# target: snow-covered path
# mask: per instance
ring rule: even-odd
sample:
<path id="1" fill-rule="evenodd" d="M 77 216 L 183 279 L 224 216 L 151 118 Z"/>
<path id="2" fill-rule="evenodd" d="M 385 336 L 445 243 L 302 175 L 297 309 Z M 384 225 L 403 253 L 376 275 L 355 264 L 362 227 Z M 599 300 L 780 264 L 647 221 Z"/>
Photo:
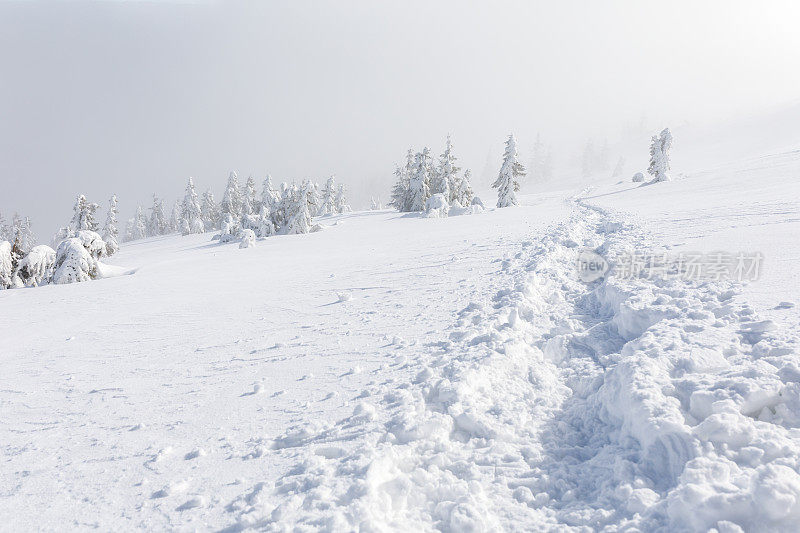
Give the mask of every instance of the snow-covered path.
<path id="1" fill-rule="evenodd" d="M 89 283 L 0 292 L 0 450 L 1 530 L 130 529 L 223 530 L 413 530 L 652 529 L 792 530 L 800 515 L 800 368 L 796 307 L 771 310 L 750 300 L 759 293 L 730 281 L 697 281 L 642 275 L 632 280 L 613 275 L 591 283 L 579 282 L 575 262 L 583 249 L 593 249 L 612 261 L 625 252 L 681 249 L 682 222 L 656 218 L 662 233 L 646 231 L 650 219 L 626 215 L 627 201 L 645 203 L 692 181 L 606 196 L 604 190 L 525 197 L 526 206 L 446 219 L 421 219 L 388 212 L 357 213 L 325 220 L 325 232 L 269 239 L 248 250 L 208 242 L 209 236 L 172 237 L 129 244 L 114 261 L 136 273 Z M 763 226 L 796 223 L 775 208 Z M 791 190 L 788 182 L 759 201 L 770 204 Z M 768 283 L 791 279 L 789 271 L 777 269 Z M 708 234 L 725 236 L 724 218 Z M 713 244 L 742 245 L 720 237 Z"/>
<path id="2" fill-rule="evenodd" d="M 769 333 L 772 323 L 759 321 L 747 304 L 737 302 L 738 288 L 728 282 L 689 282 L 678 280 L 614 280 L 584 284 L 574 275 L 578 251 L 585 246 L 613 256 L 627 249 L 654 248 L 636 225 L 617 220 L 601 210 L 577 204 L 570 220 L 546 232 L 535 242 L 522 243 L 520 253 L 502 264 L 503 273 L 490 301 L 475 301 L 461 311 L 447 338 L 413 360 L 397 363 L 402 370 L 411 369 L 412 379 L 391 379 L 366 392 L 352 414 L 332 425 L 287 433 L 277 446 L 303 446 L 302 459 L 274 491 L 260 484 L 232 505 L 240 514 L 238 527 L 277 527 L 295 523 L 335 530 L 430 529 L 453 531 L 571 526 L 705 529 L 734 521 L 747 529 L 791 529 L 800 510 L 800 478 L 798 470 L 800 387 L 797 361 L 798 335 Z M 355 440 L 359 446 L 340 446 L 340 442 Z"/>

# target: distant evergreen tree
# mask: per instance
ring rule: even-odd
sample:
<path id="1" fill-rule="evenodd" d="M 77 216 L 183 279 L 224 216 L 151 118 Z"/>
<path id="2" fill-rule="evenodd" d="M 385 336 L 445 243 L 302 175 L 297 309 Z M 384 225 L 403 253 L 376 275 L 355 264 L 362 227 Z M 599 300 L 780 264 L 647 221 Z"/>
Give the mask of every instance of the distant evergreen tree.
<path id="1" fill-rule="evenodd" d="M 612 173 L 612 177 L 620 177 L 624 174 L 625 158 L 622 156 L 620 156 L 616 164 Z"/>
<path id="2" fill-rule="evenodd" d="M 188 180 L 185 194 L 182 205 L 181 216 L 181 231 L 183 235 L 201 233 L 205 232 L 202 220 L 202 212 L 199 200 L 195 190 L 191 176 Z"/>
<path id="3" fill-rule="evenodd" d="M 335 180 L 335 176 L 330 176 L 322 190 L 321 199 L 321 204 L 318 213 L 320 216 L 329 215 L 337 214 L 336 201 L 336 193 L 337 195 Z"/>
<path id="4" fill-rule="evenodd" d="M 154 193 L 153 195 L 153 205 L 150 210 L 151 212 L 148 224 L 148 234 L 154 236 L 163 235 L 167 233 L 169 229 L 169 225 L 164 214 L 163 205 L 163 201 L 158 198 Z"/>
<path id="5" fill-rule="evenodd" d="M 147 231 L 147 221 L 141 206 L 138 206 L 137 208 L 133 230 L 133 240 L 136 240 L 145 238 L 148 236 Z"/>
<path id="6" fill-rule="evenodd" d="M 221 204 L 221 217 L 230 214 L 235 220 L 239 220 L 243 213 L 242 209 L 243 201 L 242 195 L 239 186 L 237 173 L 235 171 L 231 171 Z"/>
<path id="7" fill-rule="evenodd" d="M 502 165 L 498 177 L 491 187 L 498 189 L 498 198 L 497 207 L 500 208 L 518 205 L 516 194 L 520 189 L 520 178 L 525 177 L 525 169 L 518 159 L 516 140 L 512 133 L 506 142 L 506 146 Z"/>
<path id="8" fill-rule="evenodd" d="M 181 229 L 181 211 L 182 209 L 180 200 L 176 200 L 173 205 L 170 216 L 169 223 L 168 222 L 170 233 L 179 232 Z"/>
<path id="9" fill-rule="evenodd" d="M 88 201 L 84 195 L 80 193 L 73 208 L 74 214 L 69 227 L 72 233 L 82 230 L 98 231 L 99 225 L 96 220 L 95 215 L 99 205 Z"/>
<path id="10" fill-rule="evenodd" d="M 454 191 L 458 184 L 459 178 L 457 177 L 458 173 L 461 169 L 455 165 L 456 158 L 453 153 L 451 138 L 449 134 L 446 139 L 446 145 L 444 150 L 439 159 L 439 164 L 436 175 L 437 184 L 431 187 L 431 194 L 441 193 L 451 204 L 456 198 Z"/>
<path id="11" fill-rule="evenodd" d="M 414 171 L 409 182 L 409 191 L 410 195 L 409 208 L 410 211 L 424 211 L 427 199 L 431 196 L 429 179 L 430 173 L 430 150 L 426 147 L 422 152 L 418 152 L 415 156 Z"/>
<path id="12" fill-rule="evenodd" d="M 257 197 L 255 181 L 251 174 L 247 179 L 242 197 L 242 215 L 248 215 L 258 213 L 260 209 Z"/>
<path id="13" fill-rule="evenodd" d="M 669 173 L 670 169 L 670 157 L 669 152 L 672 146 L 673 138 L 670 129 L 666 128 L 657 136 L 653 136 L 651 141 L 650 154 L 650 161 L 648 169 L 648 173 L 654 176 L 653 182 L 669 181 L 671 177 Z"/>
<path id="14" fill-rule="evenodd" d="M 201 217 L 205 230 L 208 231 L 216 229 L 220 218 L 220 211 L 215 201 L 213 194 L 210 190 L 206 190 L 203 194 L 201 204 Z"/>
<path id="15" fill-rule="evenodd" d="M 452 191 L 451 192 L 451 204 L 455 205 L 457 203 L 463 207 L 471 205 L 474 195 L 471 185 L 471 172 L 468 168 L 462 176 L 455 174 L 455 183 Z"/>
<path id="16" fill-rule="evenodd" d="M 273 186 L 270 175 L 268 174 L 263 183 L 262 187 L 261 202 L 262 208 L 265 207 L 270 214 L 275 210 L 280 200 L 280 196 Z"/>
<path id="17" fill-rule="evenodd" d="M 118 237 L 119 232 L 117 226 L 118 221 L 117 218 L 117 197 L 113 194 L 109 200 L 109 205 L 106 220 L 104 225 L 102 238 L 106 245 L 106 254 L 110 256 L 116 253 L 119 250 Z"/>

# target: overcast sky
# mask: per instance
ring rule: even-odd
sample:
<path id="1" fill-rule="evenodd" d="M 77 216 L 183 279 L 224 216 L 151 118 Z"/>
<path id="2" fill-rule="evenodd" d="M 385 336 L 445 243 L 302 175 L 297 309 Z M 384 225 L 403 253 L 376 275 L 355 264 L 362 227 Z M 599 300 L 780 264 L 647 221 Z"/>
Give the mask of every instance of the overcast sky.
<path id="1" fill-rule="evenodd" d="M 211 186 L 219 200 L 230 168 L 261 180 L 268 171 L 276 182 L 336 173 L 358 199 L 364 196 L 362 184 L 384 180 L 388 191 L 393 166 L 410 146 L 430 145 L 437 154 L 449 132 L 463 164 L 481 172 L 490 148 L 498 159 L 504 137 L 513 130 L 524 150 L 538 132 L 558 146 L 577 146 L 591 136 L 617 135 L 621 126 L 645 115 L 652 127 L 750 112 L 795 98 L 800 94 L 800 2 L 563 1 L 535 2 L 396 1 L 176 2 L 0 2 L 0 210 L 8 219 L 14 210 L 31 217 L 40 242 L 48 242 L 53 232 L 70 219 L 75 196 L 82 192 L 104 207 L 110 194 L 118 194 L 123 220 L 155 193 L 170 203 L 181 195 L 187 177 L 193 175 L 200 191 Z"/>

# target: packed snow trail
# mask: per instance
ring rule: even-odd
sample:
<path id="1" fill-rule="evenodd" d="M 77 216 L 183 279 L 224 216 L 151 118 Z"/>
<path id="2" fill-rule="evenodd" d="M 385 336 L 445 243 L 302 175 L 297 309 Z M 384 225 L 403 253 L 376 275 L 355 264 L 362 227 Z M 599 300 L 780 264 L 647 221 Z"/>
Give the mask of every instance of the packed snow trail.
<path id="1" fill-rule="evenodd" d="M 646 268 L 635 280 L 610 277 L 588 284 L 577 280 L 577 254 L 586 247 L 612 259 L 628 251 L 659 250 L 640 227 L 620 216 L 576 201 L 570 220 L 521 245 L 515 257 L 499 262 L 493 298 L 476 300 L 461 311 L 447 339 L 436 339 L 412 353 L 405 349 L 393 366 L 399 376 L 365 389 L 352 415 L 332 424 L 309 423 L 292 429 L 272 443 L 274 450 L 298 455 L 297 465 L 275 484 L 257 483 L 228 505 L 232 517 L 231 532 L 252 528 L 282 530 L 294 525 L 326 530 L 423 530 L 468 531 L 552 528 L 721 530 L 793 530 L 800 515 L 800 372 L 797 333 L 778 331 L 770 321 L 760 321 L 750 306 L 737 297 L 741 289 L 732 281 L 691 281 L 653 276 Z"/>

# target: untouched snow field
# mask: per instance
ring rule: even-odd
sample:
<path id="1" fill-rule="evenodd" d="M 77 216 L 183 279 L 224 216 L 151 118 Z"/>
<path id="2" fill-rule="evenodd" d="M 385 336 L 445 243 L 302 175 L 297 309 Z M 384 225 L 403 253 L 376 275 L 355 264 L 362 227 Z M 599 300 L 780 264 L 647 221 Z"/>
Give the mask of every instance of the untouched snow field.
<path id="1" fill-rule="evenodd" d="M 794 268 L 800 254 L 800 153 L 787 152 L 681 176 L 676 181 L 641 187 L 606 179 L 588 189 L 522 196 L 524 206 L 444 219 L 426 219 L 389 212 L 361 212 L 319 220 L 327 229 L 317 234 L 268 238 L 247 249 L 210 242 L 211 235 L 154 239 L 127 244 L 113 260 L 117 276 L 94 282 L 0 292 L 0 443 L 0 529 L 202 530 L 463 531 L 546 529 L 793 531 L 800 518 L 800 293 Z M 579 282 L 576 261 L 586 247 L 612 261 L 631 251 L 763 252 L 762 278 L 751 283 L 663 278 L 646 271 L 631 280 L 612 275 L 590 283 Z"/>

